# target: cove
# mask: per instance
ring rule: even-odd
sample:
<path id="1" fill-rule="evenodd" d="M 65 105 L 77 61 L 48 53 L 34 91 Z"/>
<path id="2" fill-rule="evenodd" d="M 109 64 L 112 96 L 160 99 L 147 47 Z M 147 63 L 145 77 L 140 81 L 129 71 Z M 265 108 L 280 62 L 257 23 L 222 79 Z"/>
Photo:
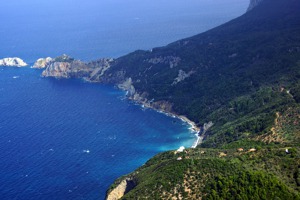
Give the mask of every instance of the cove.
<path id="1" fill-rule="evenodd" d="M 145 163 L 150 158 L 157 153 L 177 148 L 182 145 L 187 147 L 191 146 L 195 138 L 188 125 L 180 120 L 165 115 L 149 109 L 145 109 L 125 99 L 125 93 L 110 86 L 89 83 L 79 80 L 60 80 L 40 77 L 40 71 L 28 68 L 2 68 L 0 70 L 0 132 L 1 136 L 0 143 L 1 158 L 0 173 L 1 178 L 0 187 L 0 196 L 4 199 L 103 199 L 108 186 L 118 177 L 128 173 Z"/>

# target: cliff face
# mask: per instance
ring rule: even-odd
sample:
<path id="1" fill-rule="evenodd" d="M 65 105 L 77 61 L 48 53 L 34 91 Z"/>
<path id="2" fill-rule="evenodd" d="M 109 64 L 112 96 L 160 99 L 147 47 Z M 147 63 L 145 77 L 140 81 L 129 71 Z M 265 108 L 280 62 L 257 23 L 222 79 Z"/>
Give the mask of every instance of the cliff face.
<path id="1" fill-rule="evenodd" d="M 32 68 L 40 68 L 44 69 L 41 75 L 45 77 L 66 78 L 83 78 L 89 81 L 93 81 L 94 82 L 98 81 L 99 77 L 110 67 L 109 63 L 113 61 L 112 59 L 99 59 L 99 60 L 86 63 L 79 60 L 76 60 L 66 55 L 63 55 L 53 59 L 51 58 L 42 58 L 37 60 Z"/>
<path id="2" fill-rule="evenodd" d="M 26 64 L 22 59 L 15 57 L 13 58 L 8 58 L 0 59 L 0 66 L 18 67 L 23 67 L 27 66 L 27 62 Z"/>
<path id="3" fill-rule="evenodd" d="M 33 68 L 41 69 L 46 68 L 46 67 L 49 63 L 53 61 L 53 59 L 49 57 L 45 58 L 41 58 L 36 61 L 32 67 Z"/>
<path id="4" fill-rule="evenodd" d="M 108 200 L 118 200 L 122 198 L 122 197 L 136 186 L 136 184 L 132 177 L 128 177 L 117 183 L 117 186 L 109 191 L 106 198 Z"/>
<path id="5" fill-rule="evenodd" d="M 85 76 L 91 73 L 92 69 L 88 68 L 86 64 L 80 61 L 79 61 L 75 60 L 77 61 L 67 62 L 52 62 L 48 64 L 47 65 L 46 69 L 42 72 L 42 76 L 46 77 L 65 78 L 69 78 L 73 77 L 80 78 Z"/>

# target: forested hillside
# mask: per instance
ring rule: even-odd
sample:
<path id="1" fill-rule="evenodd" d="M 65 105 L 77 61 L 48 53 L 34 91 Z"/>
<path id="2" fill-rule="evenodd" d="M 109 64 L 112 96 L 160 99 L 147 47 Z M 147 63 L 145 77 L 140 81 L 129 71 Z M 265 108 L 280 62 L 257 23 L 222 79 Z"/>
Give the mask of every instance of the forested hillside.
<path id="1" fill-rule="evenodd" d="M 164 199 L 299 199 L 300 184 L 299 180 L 300 160 L 299 152 L 300 134 L 300 0 L 263 0 L 260 4 L 242 16 L 223 25 L 201 34 L 175 42 L 164 47 L 155 48 L 150 51 L 137 51 L 115 60 L 104 74 L 97 79 L 101 82 L 119 84 L 129 91 L 131 98 L 154 107 L 186 116 L 201 126 L 205 123 L 212 121 L 214 125 L 204 134 L 204 141 L 199 148 L 186 150 L 182 153 L 169 152 L 156 156 L 135 172 L 116 181 L 109 191 L 113 191 L 122 181 L 127 180 L 131 185 L 123 199 L 141 199 L 145 198 Z"/>
<path id="2" fill-rule="evenodd" d="M 264 0 L 259 5 L 242 16 L 223 25 L 201 34 L 175 42 L 164 47 L 155 48 L 150 51 L 138 51 L 117 59 L 111 63 L 111 67 L 93 81 L 118 84 L 126 83 L 132 98 L 143 103 L 149 104 L 157 108 L 183 115 L 194 121 L 200 126 L 210 121 L 215 124 L 206 136 L 205 146 L 219 146 L 223 144 L 250 136 L 255 137 L 262 134 L 269 133 L 278 112 L 280 116 L 289 113 L 284 113 L 288 107 L 297 107 L 300 97 L 299 81 L 300 73 L 300 5 L 299 0 Z"/>

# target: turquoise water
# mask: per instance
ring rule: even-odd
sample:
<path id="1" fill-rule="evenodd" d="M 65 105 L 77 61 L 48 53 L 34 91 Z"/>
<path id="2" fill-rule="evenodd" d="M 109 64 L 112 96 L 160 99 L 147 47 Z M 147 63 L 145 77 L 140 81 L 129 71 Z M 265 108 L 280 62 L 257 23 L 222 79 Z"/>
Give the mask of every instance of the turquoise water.
<path id="1" fill-rule="evenodd" d="M 0 199 L 104 199 L 107 188 L 117 177 L 128 173 L 140 166 L 157 153 L 177 148 L 182 145 L 187 147 L 192 145 L 195 136 L 182 121 L 142 107 L 124 99 L 124 92 L 117 90 L 112 86 L 87 83 L 81 80 L 59 80 L 40 77 L 41 71 L 28 68 L 10 68 L 0 67 Z M 102 57 L 117 57 L 137 49 L 148 49 L 166 44 L 175 40 L 195 34 L 213 27 L 242 14 L 246 9 L 249 0 L 218 0 L 214 1 L 204 0 L 174 1 L 164 0 L 157 1 L 117 0 L 103 1 L 89 0 L 85 1 L 67 0 L 40 1 L 30 0 L 12 0 L 1 3 L 0 20 L 1 24 L 0 35 L 0 58 L 17 56 L 32 64 L 38 57 L 55 56 L 65 53 L 83 60 L 90 60 Z"/>

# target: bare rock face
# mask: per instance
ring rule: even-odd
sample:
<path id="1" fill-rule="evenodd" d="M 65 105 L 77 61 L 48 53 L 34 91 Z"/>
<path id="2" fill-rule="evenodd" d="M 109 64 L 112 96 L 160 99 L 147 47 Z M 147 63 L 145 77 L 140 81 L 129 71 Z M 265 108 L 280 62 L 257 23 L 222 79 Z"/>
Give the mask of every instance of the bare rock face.
<path id="1" fill-rule="evenodd" d="M 27 66 L 27 62 L 26 64 L 22 59 L 15 57 L 11 58 L 8 58 L 0 59 L 0 66 L 16 67 L 23 67 Z"/>
<path id="2" fill-rule="evenodd" d="M 151 102 L 151 107 L 157 110 L 164 111 L 162 112 L 172 113 L 172 110 L 173 104 L 167 101 L 163 100 L 161 101 L 156 101 L 152 103 Z"/>
<path id="3" fill-rule="evenodd" d="M 110 68 L 110 63 L 114 59 L 101 59 L 87 63 L 70 57 L 64 54 L 64 55 L 54 58 L 47 57 L 49 58 L 41 58 L 36 61 L 33 67 L 34 68 L 44 69 L 41 75 L 45 77 L 66 78 L 83 78 L 88 81 L 99 82 L 100 77 L 104 74 L 104 72 Z"/>
<path id="4" fill-rule="evenodd" d="M 65 78 L 70 78 L 69 73 L 70 72 L 71 64 L 66 62 L 54 62 L 47 66 L 46 69 L 42 72 L 42 76 L 47 77 Z"/>
<path id="5" fill-rule="evenodd" d="M 194 73 L 196 72 L 192 71 L 191 71 L 187 73 L 185 71 L 181 70 L 179 70 L 178 75 L 174 80 L 175 81 L 171 84 L 174 85 L 175 85 L 180 82 L 186 79 L 187 78 L 188 78 Z"/>
<path id="6" fill-rule="evenodd" d="M 46 66 L 46 69 L 42 72 L 42 76 L 46 77 L 65 78 L 83 78 L 87 77 L 92 73 L 93 69 L 89 68 L 86 63 L 82 62 L 78 60 L 75 60 L 71 62 L 52 62 Z"/>
<path id="7" fill-rule="evenodd" d="M 123 180 L 122 180 L 116 187 L 107 194 L 106 200 L 117 200 L 121 198 L 132 189 L 134 188 L 136 184 L 134 180 L 131 178 L 127 178 Z"/>
<path id="8" fill-rule="evenodd" d="M 87 64 L 90 68 L 94 69 L 90 75 L 88 79 L 91 81 L 96 82 L 100 82 L 101 77 L 104 75 L 107 70 L 111 67 L 111 63 L 115 60 L 112 59 L 104 58 L 96 61 L 93 61 Z"/>
<path id="9" fill-rule="evenodd" d="M 180 63 L 181 59 L 180 57 L 168 56 L 164 56 L 166 57 L 159 56 L 161 57 L 155 57 L 148 60 L 147 59 L 148 63 L 150 63 L 155 65 L 160 64 L 168 64 L 170 68 L 176 67 Z"/>
<path id="10" fill-rule="evenodd" d="M 118 85 L 118 89 L 119 88 L 123 90 L 127 91 L 127 96 L 133 96 L 136 92 L 134 87 L 132 83 L 132 79 L 130 78 L 127 79 L 122 83 Z"/>
<path id="11" fill-rule="evenodd" d="M 41 69 L 46 68 L 46 67 L 50 62 L 54 60 L 55 59 L 53 59 L 49 57 L 45 58 L 41 58 L 36 61 L 32 67 L 32 68 L 36 68 Z"/>
<path id="12" fill-rule="evenodd" d="M 250 2 L 249 6 L 247 10 L 247 12 L 251 10 L 261 3 L 263 0 L 250 0 Z"/>

